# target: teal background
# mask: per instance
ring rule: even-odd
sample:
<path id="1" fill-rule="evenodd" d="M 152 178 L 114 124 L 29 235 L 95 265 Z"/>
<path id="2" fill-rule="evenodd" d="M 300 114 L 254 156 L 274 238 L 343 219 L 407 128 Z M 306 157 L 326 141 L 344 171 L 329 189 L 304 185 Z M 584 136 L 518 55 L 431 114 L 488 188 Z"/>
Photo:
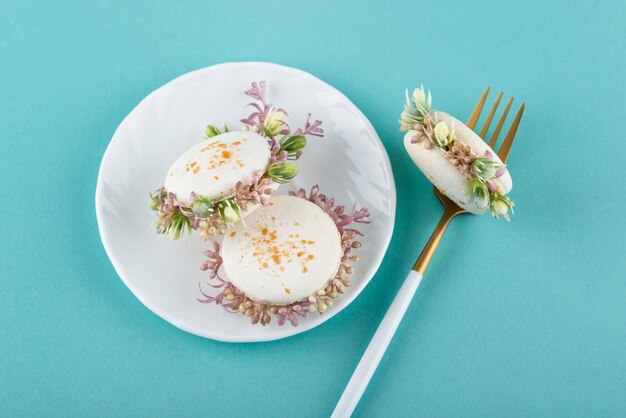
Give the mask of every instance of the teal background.
<path id="1" fill-rule="evenodd" d="M 405 153 L 397 123 L 405 88 L 423 83 L 432 89 L 436 106 L 465 119 L 487 84 L 525 101 L 527 108 L 509 163 L 516 183 L 511 196 L 519 206 L 511 223 L 473 216 L 462 217 L 452 224 L 398 332 L 354 415 L 361 416 L 623 416 L 626 412 L 626 276 L 624 272 L 626 119 L 626 7 L 624 2 L 406 2 L 167 2 L 37 2 L 5 0 L 0 3 L 0 147 L 1 229 L 0 308 L 0 416 L 328 416 L 396 292 L 440 216 L 440 208 L 427 183 Z M 369 117 L 383 141 L 393 164 L 398 194 L 397 219 L 392 243 L 380 270 L 361 296 L 344 312 L 311 332 L 271 343 L 236 345 L 205 340 L 180 331 L 148 311 L 118 279 L 101 245 L 95 220 L 94 193 L 100 159 L 117 125 L 140 100 L 157 87 L 186 72 L 222 61 L 267 60 L 307 70 L 341 90 Z"/>

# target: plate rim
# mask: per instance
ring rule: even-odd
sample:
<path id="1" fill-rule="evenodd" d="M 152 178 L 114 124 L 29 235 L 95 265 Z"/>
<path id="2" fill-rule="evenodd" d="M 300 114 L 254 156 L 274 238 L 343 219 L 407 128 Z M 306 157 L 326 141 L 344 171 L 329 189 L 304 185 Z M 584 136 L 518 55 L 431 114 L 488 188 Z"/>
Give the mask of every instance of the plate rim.
<path id="1" fill-rule="evenodd" d="M 309 72 L 285 65 L 262 61 L 234 61 L 214 64 L 184 73 L 154 89 L 134 106 L 123 119 L 115 130 L 102 156 L 99 167 L 95 192 L 95 205 L 96 217 L 99 235 L 106 254 L 118 277 L 138 300 L 155 315 L 183 331 L 200 337 L 222 342 L 235 343 L 247 343 L 275 341 L 291 337 L 310 330 L 325 323 L 351 304 L 369 284 L 378 271 L 383 261 L 394 233 L 397 204 L 397 193 L 392 166 L 386 149 L 375 128 L 366 116 L 346 95 L 330 84 L 322 80 Z M 119 131 L 125 126 L 129 117 L 146 101 L 163 88 L 177 82 L 182 78 L 206 71 L 236 66 L 259 66 L 285 70 L 306 77 L 311 78 L 329 88 L 332 92 L 345 100 L 348 105 L 365 121 L 366 125 L 376 136 L 379 145 L 383 152 L 383 163 L 388 168 L 389 174 L 391 209 L 390 207 L 391 224 L 389 233 L 383 245 L 384 250 L 377 257 L 374 261 L 377 266 L 366 283 L 353 293 L 343 308 L 328 310 L 323 321 L 307 327 L 305 321 L 297 327 L 291 327 L 289 335 L 247 338 L 235 337 L 229 334 L 215 333 L 207 333 L 182 323 L 174 318 L 167 317 L 158 307 L 146 301 L 141 292 L 125 279 L 121 273 L 122 268 L 120 262 L 112 251 L 112 245 L 103 224 L 103 218 L 101 201 L 103 192 L 103 167 L 110 156 L 113 143 L 117 141 Z"/>

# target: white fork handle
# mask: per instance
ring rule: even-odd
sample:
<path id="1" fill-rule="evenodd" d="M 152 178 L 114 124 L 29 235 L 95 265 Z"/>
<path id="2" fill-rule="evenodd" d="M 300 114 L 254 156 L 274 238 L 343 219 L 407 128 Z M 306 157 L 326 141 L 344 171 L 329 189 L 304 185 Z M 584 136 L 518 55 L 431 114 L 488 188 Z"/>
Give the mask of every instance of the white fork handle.
<path id="1" fill-rule="evenodd" d="M 331 417 L 338 418 L 350 417 L 359 401 L 397 329 L 422 279 L 421 273 L 411 270 L 383 319 L 360 361 L 340 399 Z"/>

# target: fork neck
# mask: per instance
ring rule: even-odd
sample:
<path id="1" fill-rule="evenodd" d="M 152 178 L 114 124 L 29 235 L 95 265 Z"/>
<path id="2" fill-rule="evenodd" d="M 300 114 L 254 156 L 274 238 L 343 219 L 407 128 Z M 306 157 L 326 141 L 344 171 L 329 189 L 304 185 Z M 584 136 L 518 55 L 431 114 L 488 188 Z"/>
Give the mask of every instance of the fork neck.
<path id="1" fill-rule="evenodd" d="M 465 212 L 459 211 L 459 208 L 445 207 L 442 216 L 412 269 L 423 275 L 425 272 L 447 228 L 454 217 Z"/>

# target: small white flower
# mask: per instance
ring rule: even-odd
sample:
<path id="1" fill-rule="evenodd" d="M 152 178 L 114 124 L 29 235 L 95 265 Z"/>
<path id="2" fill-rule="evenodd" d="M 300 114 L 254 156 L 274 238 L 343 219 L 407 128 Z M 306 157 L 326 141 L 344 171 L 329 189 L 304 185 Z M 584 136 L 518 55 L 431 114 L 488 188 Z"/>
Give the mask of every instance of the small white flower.
<path id="1" fill-rule="evenodd" d="M 229 223 L 233 223 L 239 220 L 239 215 L 237 211 L 231 207 L 229 206 L 228 206 L 224 208 L 223 213 L 224 220 Z"/>
<path id="2" fill-rule="evenodd" d="M 508 219 L 508 209 L 509 209 L 508 205 L 504 202 L 500 200 L 497 200 L 491 204 L 491 209 L 495 217 L 502 216 Z"/>
<path id="3" fill-rule="evenodd" d="M 423 85 L 418 89 L 415 89 L 412 96 L 412 100 L 416 108 L 421 108 L 425 110 L 425 111 L 429 111 L 431 106 L 432 97 L 429 89 L 427 97 Z"/>
<path id="4" fill-rule="evenodd" d="M 279 134 L 284 128 L 285 124 L 284 119 L 286 115 L 283 111 L 271 109 L 264 121 L 264 130 L 266 135 L 273 137 Z"/>
<path id="5" fill-rule="evenodd" d="M 502 194 L 497 193 L 491 196 L 490 207 L 492 214 L 496 219 L 502 216 L 508 221 L 510 220 L 508 212 L 510 208 L 513 213 L 514 204 L 507 196 Z"/>
<path id="6" fill-rule="evenodd" d="M 241 219 L 241 210 L 239 206 L 233 200 L 229 199 L 219 203 L 219 213 L 221 217 L 227 225 L 231 225 L 237 221 Z"/>
<path id="7" fill-rule="evenodd" d="M 426 96 L 422 86 L 422 88 L 417 89 L 419 88 L 414 89 L 414 91 L 412 97 L 413 100 L 416 105 L 420 104 L 423 108 L 424 107 L 426 103 Z"/>
<path id="8" fill-rule="evenodd" d="M 475 159 L 471 166 L 472 171 L 476 176 L 485 180 L 491 179 L 496 176 L 496 174 L 504 165 L 494 160 L 487 157 L 479 157 Z"/>
<path id="9" fill-rule="evenodd" d="M 444 147 L 448 145 L 451 141 L 451 129 L 447 126 L 445 122 L 441 121 L 436 124 L 434 129 L 435 137 L 436 144 L 440 147 Z"/>

